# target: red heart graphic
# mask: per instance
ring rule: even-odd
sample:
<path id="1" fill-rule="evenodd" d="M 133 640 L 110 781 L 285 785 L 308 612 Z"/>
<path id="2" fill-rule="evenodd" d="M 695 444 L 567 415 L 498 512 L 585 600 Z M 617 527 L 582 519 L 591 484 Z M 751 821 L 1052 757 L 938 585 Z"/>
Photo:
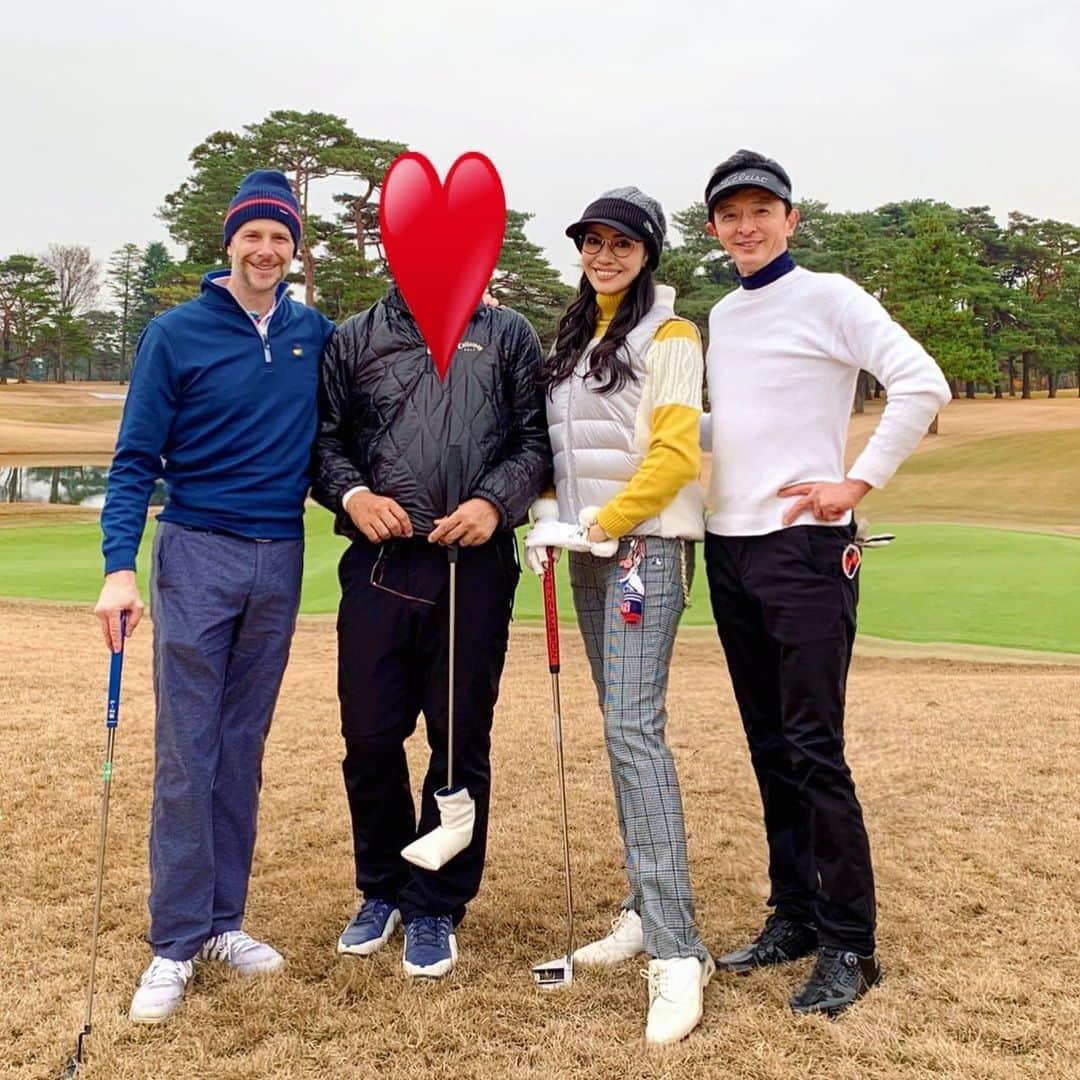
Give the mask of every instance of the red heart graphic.
<path id="1" fill-rule="evenodd" d="M 462 155 L 453 163 L 443 186 L 431 163 L 423 154 L 408 152 L 395 159 L 384 177 L 380 202 L 380 230 L 390 268 L 428 346 L 441 380 L 445 378 L 462 334 L 485 289 L 498 259 L 505 231 L 506 211 L 504 191 L 496 168 L 487 157 L 474 151 Z"/>

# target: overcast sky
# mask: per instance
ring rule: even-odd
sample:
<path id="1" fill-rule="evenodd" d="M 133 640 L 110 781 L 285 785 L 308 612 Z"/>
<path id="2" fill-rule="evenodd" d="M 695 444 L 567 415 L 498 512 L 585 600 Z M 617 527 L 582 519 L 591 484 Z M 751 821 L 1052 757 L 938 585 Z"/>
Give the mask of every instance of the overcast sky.
<path id="1" fill-rule="evenodd" d="M 511 207 L 536 213 L 528 233 L 566 277 L 573 277 L 575 252 L 561 230 L 604 188 L 633 183 L 660 199 L 669 214 L 700 198 L 711 166 L 740 146 L 776 157 L 792 174 L 796 198 L 817 197 L 836 209 L 868 209 L 894 199 L 926 197 L 962 206 L 987 204 L 1001 220 L 1013 210 L 1080 222 L 1080 20 L 1074 0 L 907 0 L 802 0 L 744 3 L 625 0 L 621 3 L 401 0 L 332 0 L 162 3 L 158 0 L 22 0 L 5 8 L 1 76 L 6 104 L 0 184 L 0 255 L 40 252 L 51 242 L 87 244 L 102 259 L 123 243 L 168 239 L 155 210 L 187 174 L 187 154 L 211 132 L 259 121 L 275 108 L 335 112 L 363 136 L 401 141 L 429 156 L 442 176 L 460 152 L 479 149 L 495 161 Z"/>

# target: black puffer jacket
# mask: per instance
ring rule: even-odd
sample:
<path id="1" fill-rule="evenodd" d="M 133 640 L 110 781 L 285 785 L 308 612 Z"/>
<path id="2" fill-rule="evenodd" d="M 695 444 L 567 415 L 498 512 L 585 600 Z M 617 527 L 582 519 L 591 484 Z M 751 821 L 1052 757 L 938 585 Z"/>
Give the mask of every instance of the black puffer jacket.
<path id="1" fill-rule="evenodd" d="M 415 535 L 424 536 L 447 511 L 446 466 L 448 446 L 460 444 L 462 461 L 462 500 L 480 495 L 499 509 L 501 529 L 513 528 L 525 521 L 530 504 L 550 481 L 551 461 L 543 397 L 535 378 L 541 355 L 538 338 L 523 316 L 506 308 L 478 308 L 468 323 L 445 380 L 441 381 L 414 319 L 396 287 L 385 298 L 342 324 L 327 343 L 322 359 L 319 399 L 320 421 L 315 450 L 313 497 L 336 514 L 335 531 L 354 539 L 361 535 L 340 505 L 342 495 L 357 484 L 396 500 L 410 517 Z"/>

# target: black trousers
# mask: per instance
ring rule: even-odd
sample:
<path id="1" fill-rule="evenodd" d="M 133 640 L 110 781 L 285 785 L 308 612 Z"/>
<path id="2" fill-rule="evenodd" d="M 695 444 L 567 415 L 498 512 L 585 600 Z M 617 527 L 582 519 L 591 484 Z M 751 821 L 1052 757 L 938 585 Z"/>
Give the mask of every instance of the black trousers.
<path id="1" fill-rule="evenodd" d="M 769 852 L 770 904 L 784 917 L 817 925 L 820 944 L 868 954 L 874 950 L 876 907 L 869 845 L 851 774 L 844 757 L 844 713 L 846 682 L 856 627 L 858 584 L 843 573 L 842 554 L 855 535 L 853 526 L 796 526 L 761 536 L 731 537 L 708 534 L 704 545 L 712 610 L 726 657 L 762 799 Z"/>
<path id="2" fill-rule="evenodd" d="M 406 923 L 416 916 L 450 914 L 457 923 L 479 889 L 485 857 L 490 788 L 490 731 L 507 645 L 512 602 L 519 574 L 513 533 L 500 531 L 485 545 L 461 549 L 457 569 L 454 747 L 454 786 L 466 786 L 477 807 L 472 843 L 437 872 L 421 870 L 400 858 L 401 848 L 440 823 L 434 793 L 447 785 L 449 573 L 446 549 L 420 538 L 377 545 L 355 540 L 343 555 L 339 568 L 342 594 L 338 620 L 338 679 L 342 731 L 346 748 L 343 771 L 352 824 L 357 888 L 367 896 L 396 901 Z M 424 713 L 430 756 L 422 791 L 419 824 L 412 799 L 404 742 L 414 732 L 420 711 Z"/>

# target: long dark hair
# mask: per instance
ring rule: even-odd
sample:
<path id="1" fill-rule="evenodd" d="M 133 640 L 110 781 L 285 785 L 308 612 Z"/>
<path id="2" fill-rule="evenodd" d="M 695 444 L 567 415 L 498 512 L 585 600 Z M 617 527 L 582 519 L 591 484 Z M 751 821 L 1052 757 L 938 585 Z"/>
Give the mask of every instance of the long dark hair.
<path id="1" fill-rule="evenodd" d="M 637 377 L 629 363 L 621 354 L 627 336 L 654 304 L 655 289 L 650 268 L 646 264 L 632 282 L 603 338 L 590 355 L 590 364 L 586 378 L 597 379 L 599 392 L 607 395 L 621 390 L 629 380 L 637 381 Z M 577 294 L 560 321 L 554 347 L 550 356 L 542 363 L 538 378 L 546 393 L 571 376 L 584 349 L 593 338 L 597 321 L 596 291 L 583 273 L 580 280 Z"/>

